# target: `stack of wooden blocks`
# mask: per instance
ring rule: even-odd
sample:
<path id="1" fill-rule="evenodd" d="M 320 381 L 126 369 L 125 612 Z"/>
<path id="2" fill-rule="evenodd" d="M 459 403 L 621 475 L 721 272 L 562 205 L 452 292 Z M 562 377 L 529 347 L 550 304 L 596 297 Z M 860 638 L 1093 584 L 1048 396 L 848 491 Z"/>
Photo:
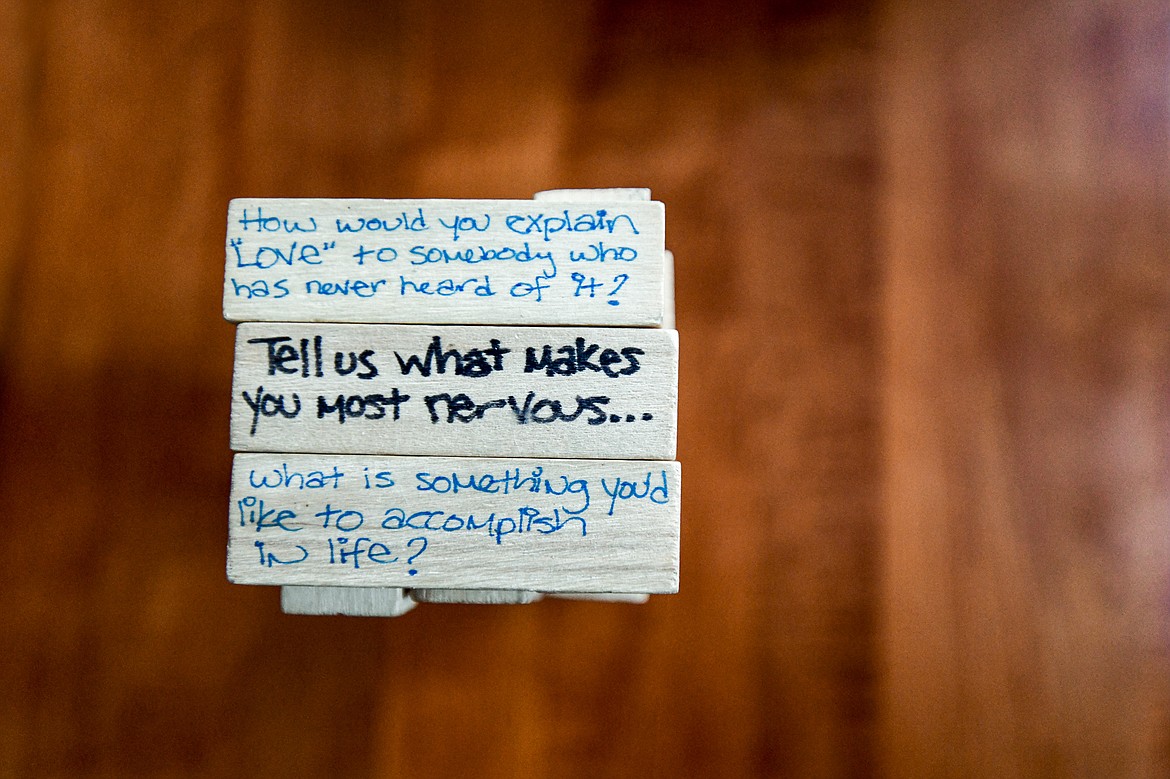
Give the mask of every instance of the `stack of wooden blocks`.
<path id="1" fill-rule="evenodd" d="M 223 315 L 237 327 L 231 419 L 233 463 L 227 572 L 231 582 L 282 586 L 282 607 L 287 613 L 397 616 L 420 602 L 527 603 L 546 595 L 641 602 L 650 594 L 678 592 L 681 474 L 676 452 L 678 343 L 673 324 L 673 262 L 664 247 L 664 208 L 643 189 L 542 191 L 531 200 L 236 199 L 229 205 Z"/>

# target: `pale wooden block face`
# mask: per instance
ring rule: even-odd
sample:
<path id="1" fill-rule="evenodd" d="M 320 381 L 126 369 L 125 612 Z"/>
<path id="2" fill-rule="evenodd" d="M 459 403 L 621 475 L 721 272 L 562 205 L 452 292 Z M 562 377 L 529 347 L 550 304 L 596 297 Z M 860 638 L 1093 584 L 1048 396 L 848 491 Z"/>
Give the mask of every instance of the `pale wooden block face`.
<path id="1" fill-rule="evenodd" d="M 274 454 L 240 454 L 234 460 L 229 521 L 228 579 L 242 584 L 526 590 L 553 592 L 669 593 L 678 591 L 680 465 L 664 461 L 441 458 Z"/>
<path id="2" fill-rule="evenodd" d="M 676 331 L 645 328 L 566 328 L 245 323 L 238 326 L 230 440 L 235 450 L 349 453 L 673 459 L 676 440 L 678 347 Z"/>
<path id="3" fill-rule="evenodd" d="M 539 191 L 534 194 L 533 199 L 537 201 L 566 202 L 642 201 L 651 201 L 651 191 L 647 188 L 601 188 L 599 189 L 560 189 Z"/>
<path id="4" fill-rule="evenodd" d="M 403 615 L 413 609 L 416 603 L 402 588 L 291 586 L 281 587 L 281 610 L 288 614 L 311 615 L 337 615 L 394 617 Z"/>
<path id="5" fill-rule="evenodd" d="M 664 316 L 663 283 L 664 211 L 662 203 L 621 197 L 599 203 L 567 198 L 561 201 L 482 200 L 236 199 L 229 203 L 223 313 L 229 321 L 307 321 L 409 323 L 661 325 Z"/>
<path id="6" fill-rule="evenodd" d="M 573 600 L 637 604 L 643 604 L 649 601 L 649 595 L 644 593 L 596 593 L 565 592 L 561 593 L 550 593 L 551 597 Z"/>
<path id="7" fill-rule="evenodd" d="M 541 593 L 525 590 L 482 590 L 460 589 L 439 589 L 424 588 L 410 590 L 411 598 L 420 603 L 492 605 L 523 605 L 537 602 L 543 598 Z"/>

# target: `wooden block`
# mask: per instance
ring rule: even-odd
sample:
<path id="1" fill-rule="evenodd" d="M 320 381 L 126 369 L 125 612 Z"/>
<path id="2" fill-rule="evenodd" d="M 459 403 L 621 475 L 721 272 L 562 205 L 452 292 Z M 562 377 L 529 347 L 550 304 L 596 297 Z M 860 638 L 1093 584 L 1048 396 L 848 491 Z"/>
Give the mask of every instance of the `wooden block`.
<path id="1" fill-rule="evenodd" d="M 404 323 L 545 324 L 659 326 L 664 317 L 663 284 L 664 210 L 662 203 L 620 197 L 605 202 L 570 198 L 562 200 L 479 200 L 234 199 L 228 208 L 223 314 L 231 321 L 315 321 Z"/>
<path id="2" fill-rule="evenodd" d="M 544 592 L 675 593 L 678 583 L 680 464 L 661 461 L 441 458 L 275 454 L 241 454 L 234 457 L 227 572 L 230 581 L 247 584 L 521 590 Z"/>
<path id="3" fill-rule="evenodd" d="M 562 593 L 550 593 L 550 597 L 572 600 L 577 600 L 639 604 L 646 603 L 649 599 L 649 594 L 643 593 L 596 593 L 564 592 Z"/>
<path id="4" fill-rule="evenodd" d="M 537 192 L 533 197 L 534 201 L 548 202 L 610 202 L 651 201 L 651 191 L 647 188 L 598 188 L 596 189 L 556 189 Z"/>
<path id="5" fill-rule="evenodd" d="M 411 597 L 418 602 L 425 603 L 448 604 L 504 605 L 522 605 L 536 602 L 542 599 L 542 594 L 528 590 L 484 590 L 425 588 L 410 590 Z"/>
<path id="6" fill-rule="evenodd" d="M 393 617 L 402 615 L 413 609 L 416 603 L 401 587 L 343 587 L 290 585 L 281 588 L 281 609 L 288 614 L 311 615 L 336 615 Z"/>
<path id="7" fill-rule="evenodd" d="M 675 456 L 677 397 L 677 332 L 660 329 L 366 325 L 247 323 L 238 326 L 230 440 L 234 450 L 351 453 L 671 459 Z"/>
<path id="8" fill-rule="evenodd" d="M 672 252 L 668 250 L 664 252 L 664 297 L 665 301 L 663 327 L 670 329 L 676 329 L 675 294 L 675 279 L 674 256 Z"/>

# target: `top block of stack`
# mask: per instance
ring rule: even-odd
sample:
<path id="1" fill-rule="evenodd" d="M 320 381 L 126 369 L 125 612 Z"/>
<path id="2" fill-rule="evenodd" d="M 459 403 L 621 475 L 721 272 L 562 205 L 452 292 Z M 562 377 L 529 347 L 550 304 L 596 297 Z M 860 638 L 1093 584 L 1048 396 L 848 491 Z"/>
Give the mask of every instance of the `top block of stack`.
<path id="1" fill-rule="evenodd" d="M 664 208 L 661 202 L 617 198 L 608 202 L 545 199 L 535 200 L 234 199 L 229 205 L 223 314 L 229 321 L 324 322 L 422 324 L 662 326 L 667 310 L 664 247 Z"/>

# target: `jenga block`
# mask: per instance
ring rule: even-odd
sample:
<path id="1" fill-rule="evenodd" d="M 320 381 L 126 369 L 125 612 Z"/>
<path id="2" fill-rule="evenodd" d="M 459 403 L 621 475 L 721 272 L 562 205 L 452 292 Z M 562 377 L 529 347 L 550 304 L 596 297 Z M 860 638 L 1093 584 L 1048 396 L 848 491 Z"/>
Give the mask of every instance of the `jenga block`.
<path id="1" fill-rule="evenodd" d="M 534 194 L 533 200 L 544 202 L 593 202 L 651 201 L 651 191 L 647 188 L 599 188 L 597 189 L 557 189 L 540 191 Z"/>
<path id="2" fill-rule="evenodd" d="M 413 609 L 416 603 L 402 588 L 303 586 L 290 585 L 281 588 L 281 606 L 284 613 L 304 615 L 339 615 L 397 617 Z"/>
<path id="3" fill-rule="evenodd" d="M 677 591 L 680 488 L 679 463 L 661 461 L 443 458 L 273 454 L 237 454 L 233 467 L 227 578 L 245 584 L 524 590 L 543 592 L 667 593 Z"/>
<path id="4" fill-rule="evenodd" d="M 238 326 L 231 422 L 231 445 L 238 451 L 272 451 L 482 456 L 522 456 L 672 459 L 676 451 L 678 333 L 662 329 L 432 326 L 245 323 Z"/>
<path id="5" fill-rule="evenodd" d="M 542 599 L 542 594 L 528 590 L 470 589 L 423 588 L 410 590 L 411 597 L 419 603 L 500 605 L 522 605 L 536 602 Z"/>
<path id="6" fill-rule="evenodd" d="M 234 199 L 228 209 L 223 315 L 230 321 L 271 321 L 661 326 L 663 319 L 664 210 L 661 203 L 623 197 L 605 202 L 568 197 L 563 200 L 476 200 Z"/>

